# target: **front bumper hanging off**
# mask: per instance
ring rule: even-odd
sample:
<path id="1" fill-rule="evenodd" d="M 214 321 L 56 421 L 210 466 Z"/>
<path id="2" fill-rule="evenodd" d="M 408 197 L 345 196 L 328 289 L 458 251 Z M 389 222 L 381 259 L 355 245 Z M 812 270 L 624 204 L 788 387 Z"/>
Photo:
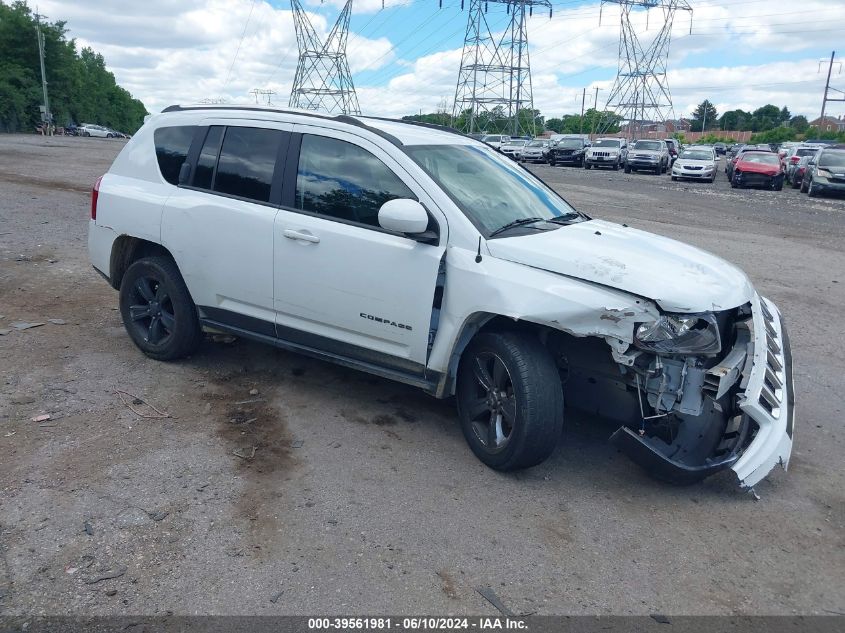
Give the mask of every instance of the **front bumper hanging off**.
<path id="1" fill-rule="evenodd" d="M 739 382 L 738 413 L 725 423 L 724 414 L 712 406 L 691 424 L 684 425 L 672 445 L 622 427 L 611 436 L 612 443 L 659 479 L 681 484 L 697 481 L 722 470 L 732 468 L 742 489 L 750 489 L 779 464 L 786 470 L 791 455 L 795 417 L 791 350 L 788 335 L 780 313 L 771 301 L 755 296 L 752 302 L 752 318 L 749 324 L 750 336 L 727 355 L 720 365 L 710 370 L 715 389 L 721 390 L 722 380 L 731 385 Z M 701 445 L 716 447 L 710 454 L 695 454 Z M 718 435 L 707 435 L 718 428 Z"/>

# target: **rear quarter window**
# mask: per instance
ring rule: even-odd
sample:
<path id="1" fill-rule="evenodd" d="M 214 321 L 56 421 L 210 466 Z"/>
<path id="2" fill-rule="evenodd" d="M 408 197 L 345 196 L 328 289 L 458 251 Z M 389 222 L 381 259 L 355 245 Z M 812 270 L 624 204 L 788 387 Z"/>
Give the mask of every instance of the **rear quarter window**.
<path id="1" fill-rule="evenodd" d="M 170 184 L 177 185 L 181 167 L 187 158 L 188 151 L 190 147 L 196 126 L 174 126 L 170 127 L 162 127 L 155 130 L 154 135 L 154 141 L 157 160 L 162 177 Z"/>

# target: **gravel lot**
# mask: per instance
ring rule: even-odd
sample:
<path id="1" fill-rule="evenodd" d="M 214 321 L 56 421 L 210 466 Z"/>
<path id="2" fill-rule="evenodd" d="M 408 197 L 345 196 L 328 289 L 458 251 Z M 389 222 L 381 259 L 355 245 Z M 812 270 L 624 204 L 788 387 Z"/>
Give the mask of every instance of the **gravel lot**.
<path id="1" fill-rule="evenodd" d="M 498 613 L 475 589 L 488 586 L 517 614 L 779 614 L 845 612 L 845 435 L 843 431 L 845 271 L 845 200 L 811 199 L 794 191 L 731 190 L 722 173 L 715 184 L 672 182 L 665 176 L 539 166 L 535 171 L 583 211 L 696 244 L 739 264 L 786 315 L 794 345 L 798 407 L 795 450 L 789 474 L 777 471 L 758 486 L 759 503 L 736 490 L 728 473 L 686 489 L 655 483 L 605 442 L 613 427 L 600 421 L 568 417 L 560 447 L 545 464 L 520 474 L 502 475 L 481 466 L 464 443 L 450 402 L 438 402 L 410 388 L 245 341 L 208 341 L 190 361 L 167 364 L 147 360 L 123 333 L 115 294 L 86 261 L 88 190 L 123 145 L 120 140 L 0 136 L 0 330 L 19 320 L 46 324 L 0 336 L 0 614 L 255 614 Z M 124 390 L 171 414 L 171 418 L 139 417 L 114 391 Z M 153 410 L 125 395 L 131 407 L 149 416 Z"/>

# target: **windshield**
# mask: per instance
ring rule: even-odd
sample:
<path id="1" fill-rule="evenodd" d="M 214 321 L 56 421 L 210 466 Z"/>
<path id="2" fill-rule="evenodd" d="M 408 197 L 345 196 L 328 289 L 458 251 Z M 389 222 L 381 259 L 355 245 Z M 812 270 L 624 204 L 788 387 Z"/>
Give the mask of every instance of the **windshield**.
<path id="1" fill-rule="evenodd" d="M 821 153 L 821 154 L 818 160 L 818 168 L 841 168 L 845 167 L 845 150 L 833 151 L 828 150 Z"/>
<path id="2" fill-rule="evenodd" d="M 569 148 L 581 148 L 583 144 L 580 139 L 561 139 L 557 144 L 558 147 Z"/>
<path id="3" fill-rule="evenodd" d="M 637 141 L 633 149 L 640 150 L 660 151 L 666 145 L 658 141 Z"/>
<path id="4" fill-rule="evenodd" d="M 681 153 L 680 159 L 697 160 L 703 160 L 701 161 L 713 160 L 713 156 L 711 152 L 704 150 L 686 150 Z"/>
<path id="5" fill-rule="evenodd" d="M 487 135 L 482 138 L 482 141 L 487 142 L 498 142 L 502 141 L 502 136 L 498 135 Z"/>
<path id="6" fill-rule="evenodd" d="M 606 140 L 599 140 L 594 143 L 593 147 L 610 147 L 619 148 L 619 141 L 615 140 L 610 140 L 604 139 Z"/>
<path id="7" fill-rule="evenodd" d="M 742 158 L 743 162 L 764 164 L 779 165 L 780 161 L 779 157 L 775 154 L 758 152 L 745 152 Z"/>
<path id="8" fill-rule="evenodd" d="M 547 141 L 532 141 L 527 144 L 528 147 L 544 147 L 547 143 Z"/>
<path id="9" fill-rule="evenodd" d="M 418 145 L 405 148 L 410 157 L 425 170 L 482 232 L 490 233 L 509 223 L 522 218 L 537 218 L 548 219 L 564 216 L 578 220 L 578 213 L 553 191 L 534 177 L 531 173 L 490 149 L 469 145 Z"/>
<path id="10" fill-rule="evenodd" d="M 526 142 L 525 140 L 512 140 L 507 142 L 503 145 L 508 146 L 523 146 L 527 143 Z"/>

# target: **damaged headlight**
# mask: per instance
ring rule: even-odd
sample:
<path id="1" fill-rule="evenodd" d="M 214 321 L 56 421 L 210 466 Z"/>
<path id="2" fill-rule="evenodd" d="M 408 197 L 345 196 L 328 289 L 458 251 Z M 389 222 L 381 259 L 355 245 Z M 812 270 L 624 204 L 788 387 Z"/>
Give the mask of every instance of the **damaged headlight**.
<path id="1" fill-rule="evenodd" d="M 639 325 L 635 332 L 634 341 L 638 348 L 662 354 L 715 354 L 722 350 L 718 323 L 714 314 L 709 313 L 699 314 L 664 314 L 656 321 Z"/>

